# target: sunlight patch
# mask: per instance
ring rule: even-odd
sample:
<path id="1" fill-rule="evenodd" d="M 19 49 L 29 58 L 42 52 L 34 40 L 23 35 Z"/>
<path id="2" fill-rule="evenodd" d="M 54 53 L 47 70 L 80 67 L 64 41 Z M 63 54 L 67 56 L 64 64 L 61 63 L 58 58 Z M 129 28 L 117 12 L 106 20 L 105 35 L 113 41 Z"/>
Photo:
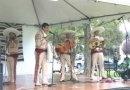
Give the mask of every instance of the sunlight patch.
<path id="1" fill-rule="evenodd" d="M 130 0 L 96 0 L 98 1 L 110 3 L 117 4 L 130 6 Z"/>

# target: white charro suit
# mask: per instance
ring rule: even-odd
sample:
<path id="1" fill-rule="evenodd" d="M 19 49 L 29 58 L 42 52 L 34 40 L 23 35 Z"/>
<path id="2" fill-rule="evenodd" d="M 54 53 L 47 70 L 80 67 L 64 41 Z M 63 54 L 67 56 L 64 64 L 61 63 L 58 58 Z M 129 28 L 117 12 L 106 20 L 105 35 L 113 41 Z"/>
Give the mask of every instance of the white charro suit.
<path id="1" fill-rule="evenodd" d="M 43 31 L 41 30 L 37 32 L 35 38 L 36 43 L 35 41 L 36 45 L 35 51 L 36 61 L 35 68 L 34 81 L 35 85 L 41 85 L 40 80 L 40 75 L 42 72 L 42 84 L 48 84 L 48 80 L 47 71 L 48 70 L 47 67 L 48 69 L 47 65 L 48 67 L 47 62 L 47 51 L 48 53 L 47 46 L 47 38 L 46 40 L 47 36 L 46 33 Z"/>
<path id="2" fill-rule="evenodd" d="M 65 42 L 66 42 L 66 46 L 67 46 L 67 42 L 70 47 L 70 48 L 65 50 L 65 51 L 59 53 L 59 56 L 60 56 L 60 61 L 61 61 L 61 78 L 60 81 L 64 81 L 65 80 L 65 74 L 66 72 L 65 72 L 65 66 L 67 64 L 71 71 L 72 70 L 72 78 L 77 81 L 78 79 L 76 75 L 72 63 L 71 63 L 71 47 L 74 47 L 74 46 L 71 46 L 72 44 L 70 43 L 71 40 L 66 40 Z M 73 40 L 72 41 L 73 41 Z M 74 42 L 73 42 L 74 43 Z M 71 74 L 71 73 L 70 74 Z"/>
<path id="3" fill-rule="evenodd" d="M 8 78 L 9 82 L 16 82 L 16 67 L 17 63 L 18 53 L 19 42 L 16 38 L 15 40 L 7 40 L 7 66 L 8 74 Z"/>
<path id="4" fill-rule="evenodd" d="M 93 79 L 95 68 L 95 67 L 99 68 L 98 67 L 97 65 L 99 65 L 100 72 L 100 76 L 103 77 L 105 77 L 104 72 L 104 57 L 103 53 L 104 43 L 103 43 L 97 47 L 93 49 L 91 49 L 92 61 L 92 67 L 91 78 Z M 100 42 L 100 40 L 103 41 L 105 40 L 103 38 L 99 36 L 94 36 L 96 37 L 92 37 L 98 39 Z"/>

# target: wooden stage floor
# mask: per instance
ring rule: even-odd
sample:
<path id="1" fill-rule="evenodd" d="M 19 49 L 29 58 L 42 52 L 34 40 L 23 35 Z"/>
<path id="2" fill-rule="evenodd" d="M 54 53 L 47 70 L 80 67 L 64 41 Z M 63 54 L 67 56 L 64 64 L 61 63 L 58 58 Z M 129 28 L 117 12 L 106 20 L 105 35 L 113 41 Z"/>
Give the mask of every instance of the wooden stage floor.
<path id="1" fill-rule="evenodd" d="M 121 81 L 109 83 L 103 83 L 99 82 L 93 83 L 87 82 L 87 77 L 84 75 L 78 75 L 79 81 L 81 82 L 75 83 L 71 81 L 67 81 L 62 83 L 59 82 L 59 79 L 60 75 L 59 74 L 55 74 L 54 77 L 54 84 L 57 84 L 50 87 L 46 86 L 39 86 L 41 87 L 37 86 L 35 87 L 33 83 L 33 75 L 27 75 L 17 76 L 17 80 L 16 84 L 4 84 L 3 86 L 3 90 L 99 90 L 112 88 L 121 87 L 130 87 L 130 81 L 124 82 Z M 66 78 L 69 80 L 69 77 Z"/>

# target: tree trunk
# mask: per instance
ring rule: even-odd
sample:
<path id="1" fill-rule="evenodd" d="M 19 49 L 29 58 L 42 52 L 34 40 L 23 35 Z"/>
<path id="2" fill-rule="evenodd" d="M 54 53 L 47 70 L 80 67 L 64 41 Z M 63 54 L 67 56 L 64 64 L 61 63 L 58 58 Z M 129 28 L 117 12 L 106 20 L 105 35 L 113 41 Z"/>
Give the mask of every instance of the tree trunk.
<path id="1" fill-rule="evenodd" d="M 89 48 L 89 40 L 91 33 L 90 35 L 91 27 L 90 23 L 86 24 L 87 23 L 83 24 L 84 28 L 84 61 L 85 59 L 84 65 L 85 65 L 84 69 L 84 73 L 89 77 L 90 77 L 91 71 L 91 52 Z"/>

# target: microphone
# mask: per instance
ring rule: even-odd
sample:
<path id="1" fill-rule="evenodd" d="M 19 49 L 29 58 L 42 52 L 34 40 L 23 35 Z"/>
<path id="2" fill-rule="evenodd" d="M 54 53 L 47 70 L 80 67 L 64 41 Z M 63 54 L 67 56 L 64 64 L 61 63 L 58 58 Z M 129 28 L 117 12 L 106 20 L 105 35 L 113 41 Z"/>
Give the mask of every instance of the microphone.
<path id="1" fill-rule="evenodd" d="M 49 33 L 54 35 L 56 34 L 50 31 L 49 32 Z"/>
<path id="2" fill-rule="evenodd" d="M 122 16 L 117 19 L 118 20 L 122 19 L 125 15 Z"/>

